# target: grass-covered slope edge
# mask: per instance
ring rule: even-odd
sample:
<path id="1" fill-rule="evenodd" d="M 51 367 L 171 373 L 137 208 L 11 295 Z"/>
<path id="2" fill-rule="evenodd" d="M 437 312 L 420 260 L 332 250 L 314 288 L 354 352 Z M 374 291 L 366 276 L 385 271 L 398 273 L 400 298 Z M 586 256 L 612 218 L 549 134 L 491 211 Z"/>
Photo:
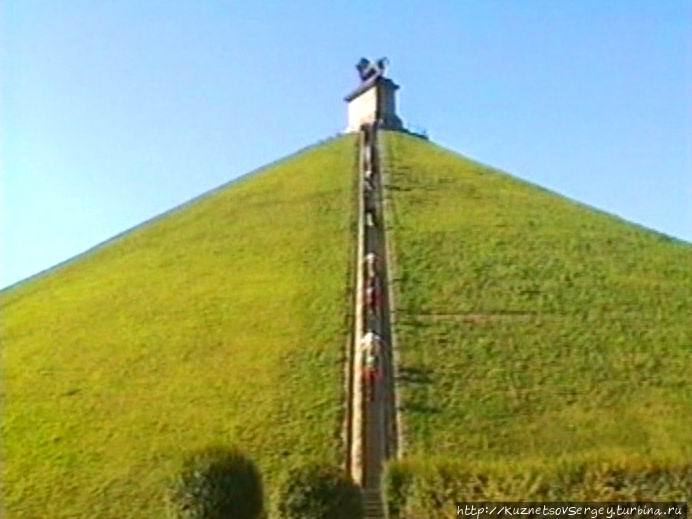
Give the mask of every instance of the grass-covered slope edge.
<path id="1" fill-rule="evenodd" d="M 206 191 L 186 201 L 163 212 L 155 215 L 102 241 L 75 255 L 44 269 L 1 288 L 0 294 L 11 291 L 17 287 L 52 273 L 71 263 L 94 253 L 100 249 L 109 245 L 126 236 L 159 220 L 170 216 L 183 209 L 232 186 L 243 182 L 271 170 L 274 166 L 291 159 L 314 148 L 326 144 L 338 137 L 331 137 L 303 147 L 294 152 L 238 176 L 220 185 Z"/>

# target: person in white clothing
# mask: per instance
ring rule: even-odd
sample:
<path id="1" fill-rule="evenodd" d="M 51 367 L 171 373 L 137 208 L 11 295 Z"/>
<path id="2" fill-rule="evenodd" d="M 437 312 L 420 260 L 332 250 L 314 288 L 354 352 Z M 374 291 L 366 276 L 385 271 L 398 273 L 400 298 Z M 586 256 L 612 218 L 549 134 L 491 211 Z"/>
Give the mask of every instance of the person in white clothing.
<path id="1" fill-rule="evenodd" d="M 369 330 L 363 337 L 361 341 L 361 352 L 363 356 L 363 375 L 366 386 L 366 390 L 369 394 L 371 402 L 375 396 L 375 383 L 379 375 L 381 360 L 382 340 L 379 335 Z"/>
<path id="2" fill-rule="evenodd" d="M 373 251 L 365 255 L 364 261 L 366 272 L 367 278 L 375 278 L 377 271 L 377 256 Z"/>
<path id="3" fill-rule="evenodd" d="M 375 212 L 372 210 L 368 209 L 365 213 L 365 217 L 366 225 L 369 227 L 376 227 L 377 223 L 375 216 Z"/>

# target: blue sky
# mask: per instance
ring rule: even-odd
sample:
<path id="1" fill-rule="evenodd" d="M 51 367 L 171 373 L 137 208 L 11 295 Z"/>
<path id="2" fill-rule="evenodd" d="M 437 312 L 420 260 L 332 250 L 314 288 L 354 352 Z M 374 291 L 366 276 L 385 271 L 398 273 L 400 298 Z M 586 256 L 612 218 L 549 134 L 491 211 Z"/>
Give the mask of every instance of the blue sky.
<path id="1" fill-rule="evenodd" d="M 285 2 L 179 1 L 7 0 L 0 5 L 0 167 L 2 172 L 0 286 L 5 286 L 58 263 L 126 229 L 252 169 L 340 131 L 345 125 L 344 95 L 357 84 L 354 65 L 361 56 L 390 58 L 390 76 L 400 84 L 399 107 L 404 122 L 425 128 L 434 141 L 480 161 L 645 226 L 692 242 L 692 1 L 587 1 Z"/>

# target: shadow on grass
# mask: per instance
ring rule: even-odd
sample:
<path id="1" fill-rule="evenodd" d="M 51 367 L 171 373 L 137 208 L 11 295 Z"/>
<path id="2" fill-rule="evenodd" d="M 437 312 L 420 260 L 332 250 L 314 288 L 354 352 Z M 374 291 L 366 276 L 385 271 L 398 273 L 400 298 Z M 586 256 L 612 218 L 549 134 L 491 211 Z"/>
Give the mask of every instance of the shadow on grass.
<path id="1" fill-rule="evenodd" d="M 387 190 L 397 192 L 408 192 L 413 191 L 414 188 L 410 187 L 405 187 L 393 184 L 391 184 L 386 186 Z"/>
<path id="2" fill-rule="evenodd" d="M 400 383 L 411 384 L 430 384 L 432 381 L 429 370 L 425 368 L 415 367 L 408 367 L 402 366 L 399 370 L 399 375 L 398 380 Z"/>
<path id="3" fill-rule="evenodd" d="M 408 412 L 421 414 L 426 415 L 432 415 L 441 413 L 441 407 L 431 405 L 414 403 L 402 405 L 402 410 Z"/>

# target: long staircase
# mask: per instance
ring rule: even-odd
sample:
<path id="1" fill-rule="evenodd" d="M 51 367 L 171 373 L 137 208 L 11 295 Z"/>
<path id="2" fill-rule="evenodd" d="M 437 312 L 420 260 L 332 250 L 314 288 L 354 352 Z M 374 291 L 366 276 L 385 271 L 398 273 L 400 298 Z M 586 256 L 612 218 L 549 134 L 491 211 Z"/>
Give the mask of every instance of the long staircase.
<path id="1" fill-rule="evenodd" d="M 381 478 L 384 461 L 396 454 L 397 440 L 392 354 L 391 350 L 392 336 L 390 317 L 389 279 L 386 237 L 384 222 L 382 182 L 377 151 L 377 130 L 375 125 L 363 126 L 360 135 L 358 194 L 358 235 L 356 279 L 354 299 L 354 329 L 352 334 L 351 355 L 350 406 L 349 435 L 349 469 L 353 480 L 363 488 L 365 518 L 384 518 L 384 511 L 381 493 Z M 379 339 L 380 348 L 378 376 L 372 381 L 365 376 L 365 360 L 361 345 L 362 338 L 369 332 L 374 333 Z"/>

